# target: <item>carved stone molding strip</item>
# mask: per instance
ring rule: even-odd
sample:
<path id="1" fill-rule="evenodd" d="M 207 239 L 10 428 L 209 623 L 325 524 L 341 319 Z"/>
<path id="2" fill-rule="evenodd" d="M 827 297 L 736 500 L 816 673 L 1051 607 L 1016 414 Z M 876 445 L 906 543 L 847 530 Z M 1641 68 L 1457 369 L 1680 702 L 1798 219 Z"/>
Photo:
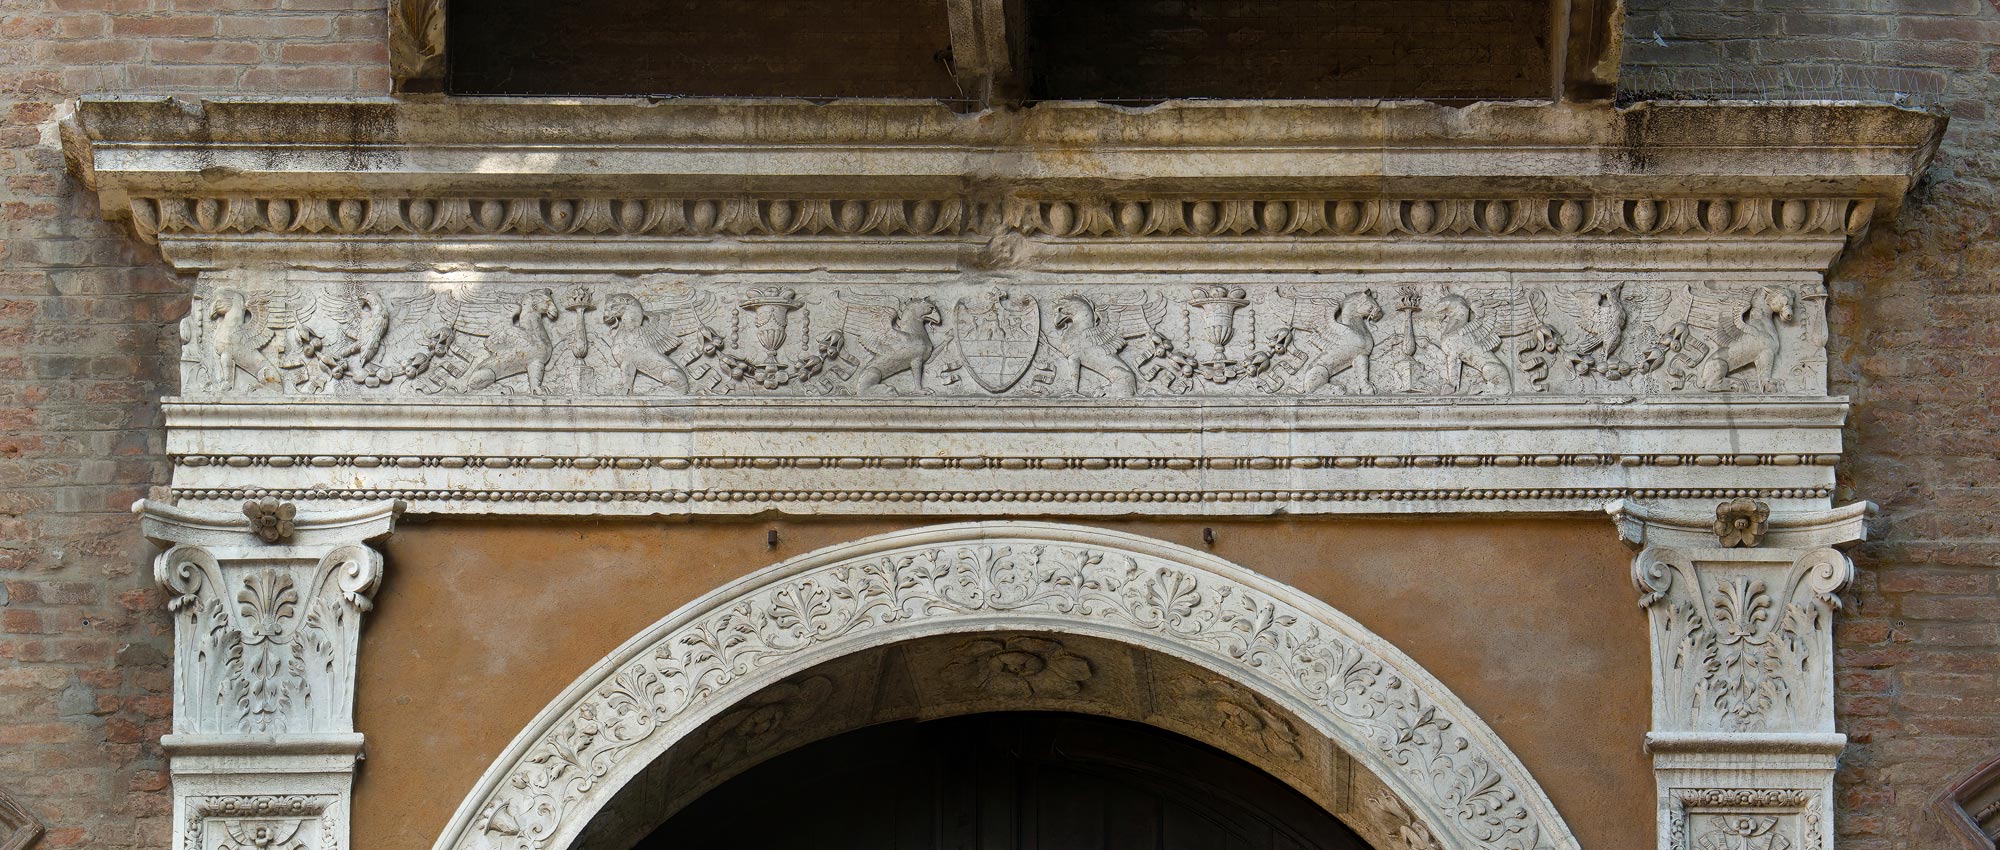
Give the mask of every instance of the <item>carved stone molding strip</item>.
<path id="1" fill-rule="evenodd" d="M 309 466 L 323 468 L 528 468 L 533 469 L 630 470 L 654 467 L 664 470 L 706 469 L 803 470 L 834 469 L 953 470 L 1115 470 L 1360 469 L 1508 468 L 1681 467 L 1837 466 L 1839 455 L 1756 454 L 1652 455 L 1547 454 L 1541 455 L 1437 455 L 1242 457 L 1063 457 L 933 456 L 823 457 L 801 456 L 596 457 L 392 455 L 196 455 L 171 455 L 174 465 L 192 468 L 222 466 L 237 468 Z"/>
<path id="2" fill-rule="evenodd" d="M 1691 238 L 1702 239 L 1846 236 L 1864 229 L 1872 218 L 1872 200 L 1814 198 L 1552 197 L 1388 199 L 1376 198 L 1123 198 L 1089 197 L 988 202 L 967 198 L 656 198 L 354 197 L 150 196 L 133 198 L 130 215 L 141 237 L 262 233 L 368 237 L 391 235 L 475 236 L 846 237 L 948 237 L 1010 233 L 1059 239 L 1420 238 Z"/>
<path id="3" fill-rule="evenodd" d="M 0 789 L 0 850 L 27 850 L 37 843 L 45 831 L 40 821 L 10 794 Z"/>
<path id="4" fill-rule="evenodd" d="M 899 490 L 863 489 L 840 491 L 766 490 L 674 490 L 668 491 L 351 489 L 318 487 L 296 490 L 174 488 L 174 497 L 193 503 L 229 502 L 246 498 L 274 497 L 325 504 L 392 499 L 408 502 L 418 512 L 659 514 L 666 513 L 738 514 L 789 508 L 897 514 L 984 513 L 1018 507 L 1062 508 L 1066 513 L 1130 513 L 1139 508 L 1159 514 L 1265 514 L 1281 510 L 1330 513 L 1467 512 L 1487 510 L 1588 511 L 1614 499 L 1697 500 L 1748 497 L 1806 502 L 1829 498 L 1833 489 L 1668 489 L 1634 490 L 1578 488 L 1464 490 L 1299 490 L 1133 492 L 1129 490 Z"/>
<path id="5" fill-rule="evenodd" d="M 1956 777 L 1931 805 L 1929 815 L 1933 821 L 1929 826 L 1941 827 L 1946 835 L 1937 837 L 1953 839 L 1966 850 L 1993 850 L 2000 841 L 2000 752 Z"/>
<path id="6" fill-rule="evenodd" d="M 435 846 L 440 850 L 562 850 L 592 816 L 622 786 L 682 737 L 748 694 L 828 660 L 902 639 L 957 632 L 1058 631 L 1124 641 L 1195 661 L 1319 727 L 1412 808 L 1428 833 L 1453 850 L 1573 850 L 1577 843 L 1531 777 L 1478 717 L 1399 651 L 1324 604 L 1209 556 L 1128 534 L 1040 523 L 970 523 L 894 533 L 813 553 L 757 573 L 669 617 L 632 640 L 574 683 L 494 763 Z"/>

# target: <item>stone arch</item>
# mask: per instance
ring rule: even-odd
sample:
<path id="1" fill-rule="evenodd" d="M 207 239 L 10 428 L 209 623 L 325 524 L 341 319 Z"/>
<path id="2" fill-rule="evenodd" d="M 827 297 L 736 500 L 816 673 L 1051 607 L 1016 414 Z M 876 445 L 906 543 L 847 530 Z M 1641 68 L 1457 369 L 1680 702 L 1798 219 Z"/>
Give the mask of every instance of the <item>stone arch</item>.
<path id="1" fill-rule="evenodd" d="M 942 634 L 1007 631 L 1070 634 L 1116 641 L 1171 656 L 1226 677 L 1305 721 L 1375 777 L 1412 815 L 1401 842 L 1419 850 L 1577 850 L 1577 842 L 1538 784 L 1486 724 L 1424 669 L 1387 642 L 1325 603 L 1220 558 L 1180 546 L 1116 531 L 1042 522 L 1001 521 L 941 525 L 884 534 L 798 556 L 719 588 L 646 629 L 595 665 L 545 708 L 487 770 L 435 844 L 435 850 L 569 850 L 582 829 L 616 792 L 679 741 L 751 694 L 832 659 L 884 645 Z"/>

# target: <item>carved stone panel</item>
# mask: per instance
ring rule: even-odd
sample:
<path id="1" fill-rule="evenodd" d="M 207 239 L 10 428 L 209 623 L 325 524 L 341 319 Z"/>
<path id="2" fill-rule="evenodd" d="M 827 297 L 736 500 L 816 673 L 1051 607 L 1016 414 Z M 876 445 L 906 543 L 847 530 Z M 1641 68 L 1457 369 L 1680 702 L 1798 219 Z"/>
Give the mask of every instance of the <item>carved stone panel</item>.
<path id="1" fill-rule="evenodd" d="M 1580 510 L 1623 496 L 1672 501 L 1750 496 L 1791 508 L 1819 506 L 1829 494 L 1844 404 L 1825 395 L 1822 288 L 1816 275 L 1384 274 L 1061 274 L 1018 271 L 985 274 L 841 273 L 597 276 L 459 272 L 444 274 L 209 273 L 200 278 L 194 310 L 183 320 L 182 397 L 168 405 L 177 496 L 218 507 L 265 495 L 316 505 L 395 497 L 427 512 L 810 512 L 1266 512 Z"/>
<path id="2" fill-rule="evenodd" d="M 181 324 L 183 396 L 193 398 L 335 397 L 388 400 L 470 396 L 744 398 L 944 397 L 949 398 L 1273 398 L 1455 396 L 1824 395 L 1824 290 L 1814 277 L 1605 275 L 1549 278 L 1485 275 L 1299 277 L 1228 275 L 951 275 L 646 276 L 625 280 L 523 275 L 211 275 L 196 287 L 194 309 Z"/>
<path id="3" fill-rule="evenodd" d="M 1660 817 L 1659 850 L 1823 850 L 1832 844 L 1833 773 L 1846 738 L 1834 731 L 1832 621 L 1854 566 L 1836 547 L 1863 537 L 1867 503 L 1831 511 L 1781 512 L 1753 499 L 1718 502 L 1708 515 L 1619 503 L 1609 508 L 1626 540 L 1639 549 L 1632 572 L 1650 623 L 1653 672 L 1653 722 L 1646 743 L 1654 758 Z"/>

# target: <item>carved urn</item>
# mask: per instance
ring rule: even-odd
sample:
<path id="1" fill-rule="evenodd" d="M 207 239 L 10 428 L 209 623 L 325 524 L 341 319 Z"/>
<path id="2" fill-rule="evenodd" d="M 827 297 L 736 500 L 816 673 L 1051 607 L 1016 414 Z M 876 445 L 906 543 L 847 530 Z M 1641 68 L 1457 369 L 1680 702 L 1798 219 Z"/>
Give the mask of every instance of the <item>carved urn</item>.
<path id="1" fill-rule="evenodd" d="M 790 312 L 802 306 L 794 289 L 773 287 L 753 289 L 748 297 L 740 305 L 742 309 L 751 313 L 757 341 L 767 352 L 766 363 L 776 363 L 780 352 L 787 338 L 787 325 Z"/>

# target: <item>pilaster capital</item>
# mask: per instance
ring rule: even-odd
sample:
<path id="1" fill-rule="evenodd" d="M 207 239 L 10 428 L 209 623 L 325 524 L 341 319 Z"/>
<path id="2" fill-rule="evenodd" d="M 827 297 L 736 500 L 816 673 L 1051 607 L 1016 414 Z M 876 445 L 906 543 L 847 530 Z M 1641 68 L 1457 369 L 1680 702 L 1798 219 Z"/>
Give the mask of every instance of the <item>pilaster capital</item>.
<path id="1" fill-rule="evenodd" d="M 265 498 L 248 502 L 235 514 L 194 512 L 143 499 L 133 505 L 147 538 L 168 548 L 155 558 L 154 576 L 169 593 L 167 604 L 175 619 L 174 732 L 161 742 L 172 757 L 175 847 L 284 847 L 293 850 L 338 850 L 347 846 L 352 773 L 363 741 L 353 728 L 353 694 L 360 623 L 383 576 L 383 556 L 371 545 L 389 534 L 403 506 L 393 501 L 342 511 L 302 511 L 290 503 Z"/>
<path id="2" fill-rule="evenodd" d="M 1638 551 L 1632 563 L 1632 577 L 1649 620 L 1653 676 L 1653 723 L 1646 742 L 1655 764 L 1661 850 L 1727 847 L 1816 850 L 1832 846 L 1832 776 L 1846 739 L 1834 730 L 1832 618 L 1841 605 L 1837 594 L 1853 579 L 1853 564 L 1839 548 L 1864 539 L 1874 506 L 1865 502 L 1824 511 L 1773 511 L 1767 503 L 1737 498 L 1717 504 L 1712 514 L 1674 511 L 1620 501 L 1607 506 L 1622 539 Z"/>

